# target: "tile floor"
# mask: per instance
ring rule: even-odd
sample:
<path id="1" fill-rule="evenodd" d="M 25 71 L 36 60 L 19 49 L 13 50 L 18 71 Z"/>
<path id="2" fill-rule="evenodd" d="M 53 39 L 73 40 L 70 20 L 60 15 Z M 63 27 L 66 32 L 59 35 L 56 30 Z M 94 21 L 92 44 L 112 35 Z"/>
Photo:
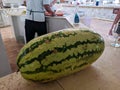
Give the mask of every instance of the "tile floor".
<path id="1" fill-rule="evenodd" d="M 14 37 L 14 32 L 11 27 L 12 26 L 7 26 L 9 27 L 0 28 L 0 30 L 4 44 L 6 48 L 6 51 L 8 56 L 12 71 L 14 72 L 17 71 L 16 59 L 17 55 L 19 52 L 19 51 L 23 46 L 23 44 L 21 43 L 16 42 L 15 35 Z M 112 22 L 105 21 L 96 19 L 93 19 L 91 22 L 91 28 L 95 30 L 97 32 L 101 34 L 105 39 L 106 41 L 108 39 L 107 34 L 111 26 Z"/>

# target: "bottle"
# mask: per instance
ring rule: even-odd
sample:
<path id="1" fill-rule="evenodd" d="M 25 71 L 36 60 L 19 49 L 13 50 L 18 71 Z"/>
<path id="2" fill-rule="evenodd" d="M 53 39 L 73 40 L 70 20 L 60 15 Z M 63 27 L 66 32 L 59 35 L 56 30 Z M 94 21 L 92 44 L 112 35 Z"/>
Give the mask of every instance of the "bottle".
<path id="1" fill-rule="evenodd" d="M 96 0 L 96 6 L 100 5 L 99 4 L 99 0 Z"/>
<path id="2" fill-rule="evenodd" d="M 77 13 L 75 13 L 74 19 L 74 23 L 79 23 L 79 17 Z"/>

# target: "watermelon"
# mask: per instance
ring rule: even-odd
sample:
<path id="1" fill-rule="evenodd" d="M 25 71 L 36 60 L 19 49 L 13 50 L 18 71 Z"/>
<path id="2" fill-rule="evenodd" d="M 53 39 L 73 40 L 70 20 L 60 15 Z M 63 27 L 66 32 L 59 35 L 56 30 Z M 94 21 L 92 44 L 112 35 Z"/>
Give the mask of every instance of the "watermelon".
<path id="1" fill-rule="evenodd" d="M 72 74 L 81 70 L 89 66 L 99 58 L 102 54 L 104 50 L 105 45 L 104 44 L 104 40 L 101 36 L 101 35 L 97 33 L 90 30 L 84 29 L 63 29 L 65 30 L 60 30 L 55 32 L 49 33 L 45 35 L 40 36 L 32 40 L 23 46 L 23 47 L 20 51 L 17 57 L 17 65 L 21 74 L 25 79 L 30 80 L 44 82 L 42 83 L 47 82 L 55 80 L 61 77 L 63 77 Z"/>

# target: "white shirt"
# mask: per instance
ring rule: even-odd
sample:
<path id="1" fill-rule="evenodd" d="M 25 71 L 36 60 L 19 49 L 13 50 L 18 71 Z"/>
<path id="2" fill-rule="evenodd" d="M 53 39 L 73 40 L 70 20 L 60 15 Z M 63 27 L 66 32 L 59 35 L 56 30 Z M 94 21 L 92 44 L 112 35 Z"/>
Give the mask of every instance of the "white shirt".
<path id="1" fill-rule="evenodd" d="M 26 0 L 27 8 L 26 15 L 26 19 L 40 22 L 44 22 L 45 20 L 44 9 L 43 5 L 48 4 L 50 4 L 50 0 Z"/>

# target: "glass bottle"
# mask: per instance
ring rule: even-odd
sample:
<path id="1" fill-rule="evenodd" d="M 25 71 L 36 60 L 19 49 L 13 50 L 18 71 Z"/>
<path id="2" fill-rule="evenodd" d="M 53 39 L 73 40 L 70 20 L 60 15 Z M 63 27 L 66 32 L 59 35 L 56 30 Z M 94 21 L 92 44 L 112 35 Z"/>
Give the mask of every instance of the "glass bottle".
<path id="1" fill-rule="evenodd" d="M 74 19 L 74 23 L 79 23 L 79 17 L 77 13 L 75 13 Z"/>
<path id="2" fill-rule="evenodd" d="M 78 6 L 76 2 L 75 7 L 75 14 L 74 19 L 74 23 L 79 23 L 80 21 L 78 13 Z"/>

